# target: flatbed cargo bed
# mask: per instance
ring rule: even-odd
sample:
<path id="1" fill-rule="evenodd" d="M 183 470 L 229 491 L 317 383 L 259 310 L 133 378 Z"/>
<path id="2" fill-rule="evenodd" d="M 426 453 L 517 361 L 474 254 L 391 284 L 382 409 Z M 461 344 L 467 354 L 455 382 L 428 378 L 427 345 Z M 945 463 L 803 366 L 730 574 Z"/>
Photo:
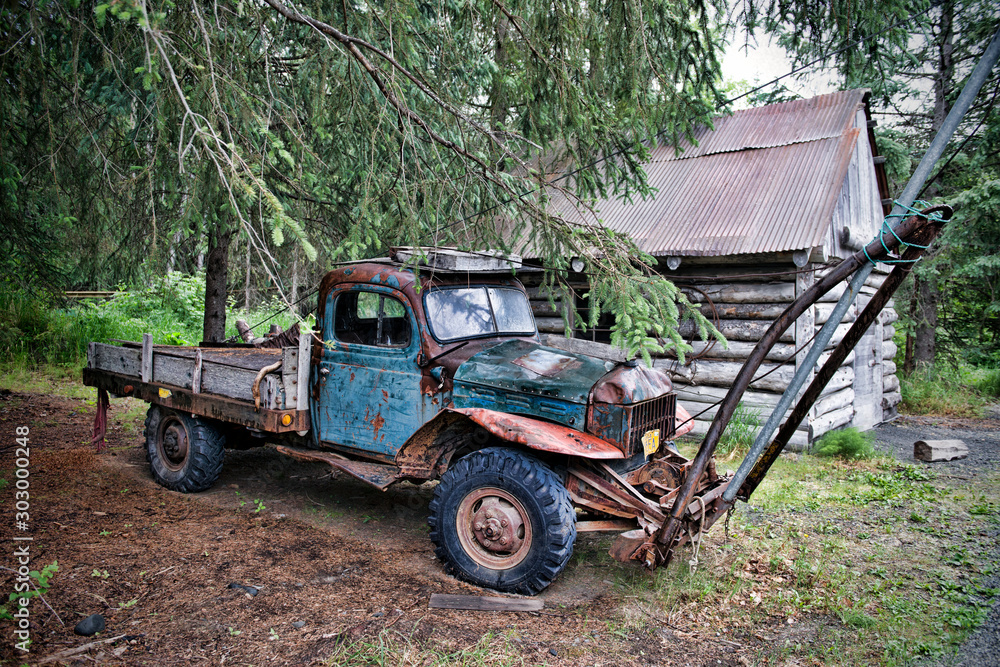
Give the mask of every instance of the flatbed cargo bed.
<path id="1" fill-rule="evenodd" d="M 151 337 L 145 334 L 143 343 L 124 342 L 120 345 L 91 343 L 88 349 L 88 361 L 84 373 L 84 383 L 121 396 L 133 396 L 157 405 L 273 433 L 308 430 L 310 426 L 308 407 L 309 347 L 311 336 L 301 335 L 298 346 L 281 348 L 233 347 L 183 347 L 152 344 Z"/>

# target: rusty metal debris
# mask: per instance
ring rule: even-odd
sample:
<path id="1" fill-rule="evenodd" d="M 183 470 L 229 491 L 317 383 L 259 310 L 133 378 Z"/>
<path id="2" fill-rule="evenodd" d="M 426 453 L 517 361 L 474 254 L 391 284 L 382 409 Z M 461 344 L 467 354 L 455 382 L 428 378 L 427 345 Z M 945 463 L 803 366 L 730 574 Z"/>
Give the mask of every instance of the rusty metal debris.
<path id="1" fill-rule="evenodd" d="M 367 462 L 351 460 L 332 452 L 301 449 L 280 445 L 274 449 L 283 454 L 300 460 L 325 463 L 338 470 L 342 471 L 383 491 L 400 479 L 399 470 L 396 466 Z"/>

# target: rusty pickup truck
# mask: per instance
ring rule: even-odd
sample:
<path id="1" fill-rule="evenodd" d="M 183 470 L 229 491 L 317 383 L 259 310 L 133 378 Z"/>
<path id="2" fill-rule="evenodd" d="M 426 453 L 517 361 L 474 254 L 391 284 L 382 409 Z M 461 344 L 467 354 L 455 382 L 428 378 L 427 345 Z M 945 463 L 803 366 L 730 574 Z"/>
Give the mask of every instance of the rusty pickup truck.
<path id="1" fill-rule="evenodd" d="M 671 440 L 689 416 L 679 412 L 669 377 L 638 362 L 587 355 L 570 339 L 560 347 L 541 344 L 525 289 L 510 271 L 481 272 L 472 268 L 439 268 L 431 258 L 418 266 L 390 259 L 345 265 L 327 274 L 319 287 L 316 330 L 300 335 L 296 344 L 270 349 L 246 345 L 184 347 L 153 345 L 148 334 L 141 343 L 90 344 L 84 383 L 119 396 L 134 396 L 150 403 L 144 431 L 147 458 L 155 481 L 180 493 L 210 489 L 220 474 L 226 447 L 271 444 L 284 455 L 324 463 L 384 490 L 398 481 L 438 481 L 429 509 L 430 535 L 444 568 L 465 581 L 502 591 L 536 594 L 550 584 L 568 564 L 578 531 L 627 531 L 620 558 L 627 561 L 662 524 L 692 463 L 678 454 Z M 684 517 L 700 532 L 720 514 L 715 507 L 726 481 L 709 465 L 694 483 L 694 497 Z"/>

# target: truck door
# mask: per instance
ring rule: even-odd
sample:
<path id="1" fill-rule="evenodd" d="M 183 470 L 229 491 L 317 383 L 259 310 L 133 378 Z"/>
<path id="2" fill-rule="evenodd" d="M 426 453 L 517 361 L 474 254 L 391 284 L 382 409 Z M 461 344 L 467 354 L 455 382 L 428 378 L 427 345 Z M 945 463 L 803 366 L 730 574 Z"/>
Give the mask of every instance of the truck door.
<path id="1" fill-rule="evenodd" d="M 319 393 L 312 412 L 318 420 L 317 433 L 321 441 L 355 448 L 364 452 L 392 457 L 411 435 L 435 413 L 437 408 L 420 390 L 420 371 L 416 362 L 421 345 L 414 315 L 404 295 L 390 288 L 370 285 L 355 285 L 329 294 L 325 312 L 329 314 L 323 325 L 324 349 L 318 370 Z"/>

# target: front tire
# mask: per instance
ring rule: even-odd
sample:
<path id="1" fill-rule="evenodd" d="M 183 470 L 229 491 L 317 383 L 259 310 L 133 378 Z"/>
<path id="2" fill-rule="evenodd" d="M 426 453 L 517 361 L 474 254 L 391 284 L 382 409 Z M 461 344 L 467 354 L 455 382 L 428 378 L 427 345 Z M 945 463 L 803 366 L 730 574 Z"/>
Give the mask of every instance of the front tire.
<path id="1" fill-rule="evenodd" d="M 212 487 L 220 475 L 223 463 L 225 438 L 219 431 L 203 419 L 152 405 L 148 411 L 145 425 L 146 453 L 152 474 L 156 482 L 169 489 L 184 493 L 200 492 Z"/>
<path id="2" fill-rule="evenodd" d="M 565 567 L 571 556 L 576 536 L 575 513 L 567 491 L 557 476 L 540 460 L 516 450 L 496 447 L 476 451 L 458 461 L 443 475 L 430 504 L 431 538 L 436 547 L 436 553 L 448 572 L 470 583 L 506 592 L 534 595 L 548 586 Z"/>

